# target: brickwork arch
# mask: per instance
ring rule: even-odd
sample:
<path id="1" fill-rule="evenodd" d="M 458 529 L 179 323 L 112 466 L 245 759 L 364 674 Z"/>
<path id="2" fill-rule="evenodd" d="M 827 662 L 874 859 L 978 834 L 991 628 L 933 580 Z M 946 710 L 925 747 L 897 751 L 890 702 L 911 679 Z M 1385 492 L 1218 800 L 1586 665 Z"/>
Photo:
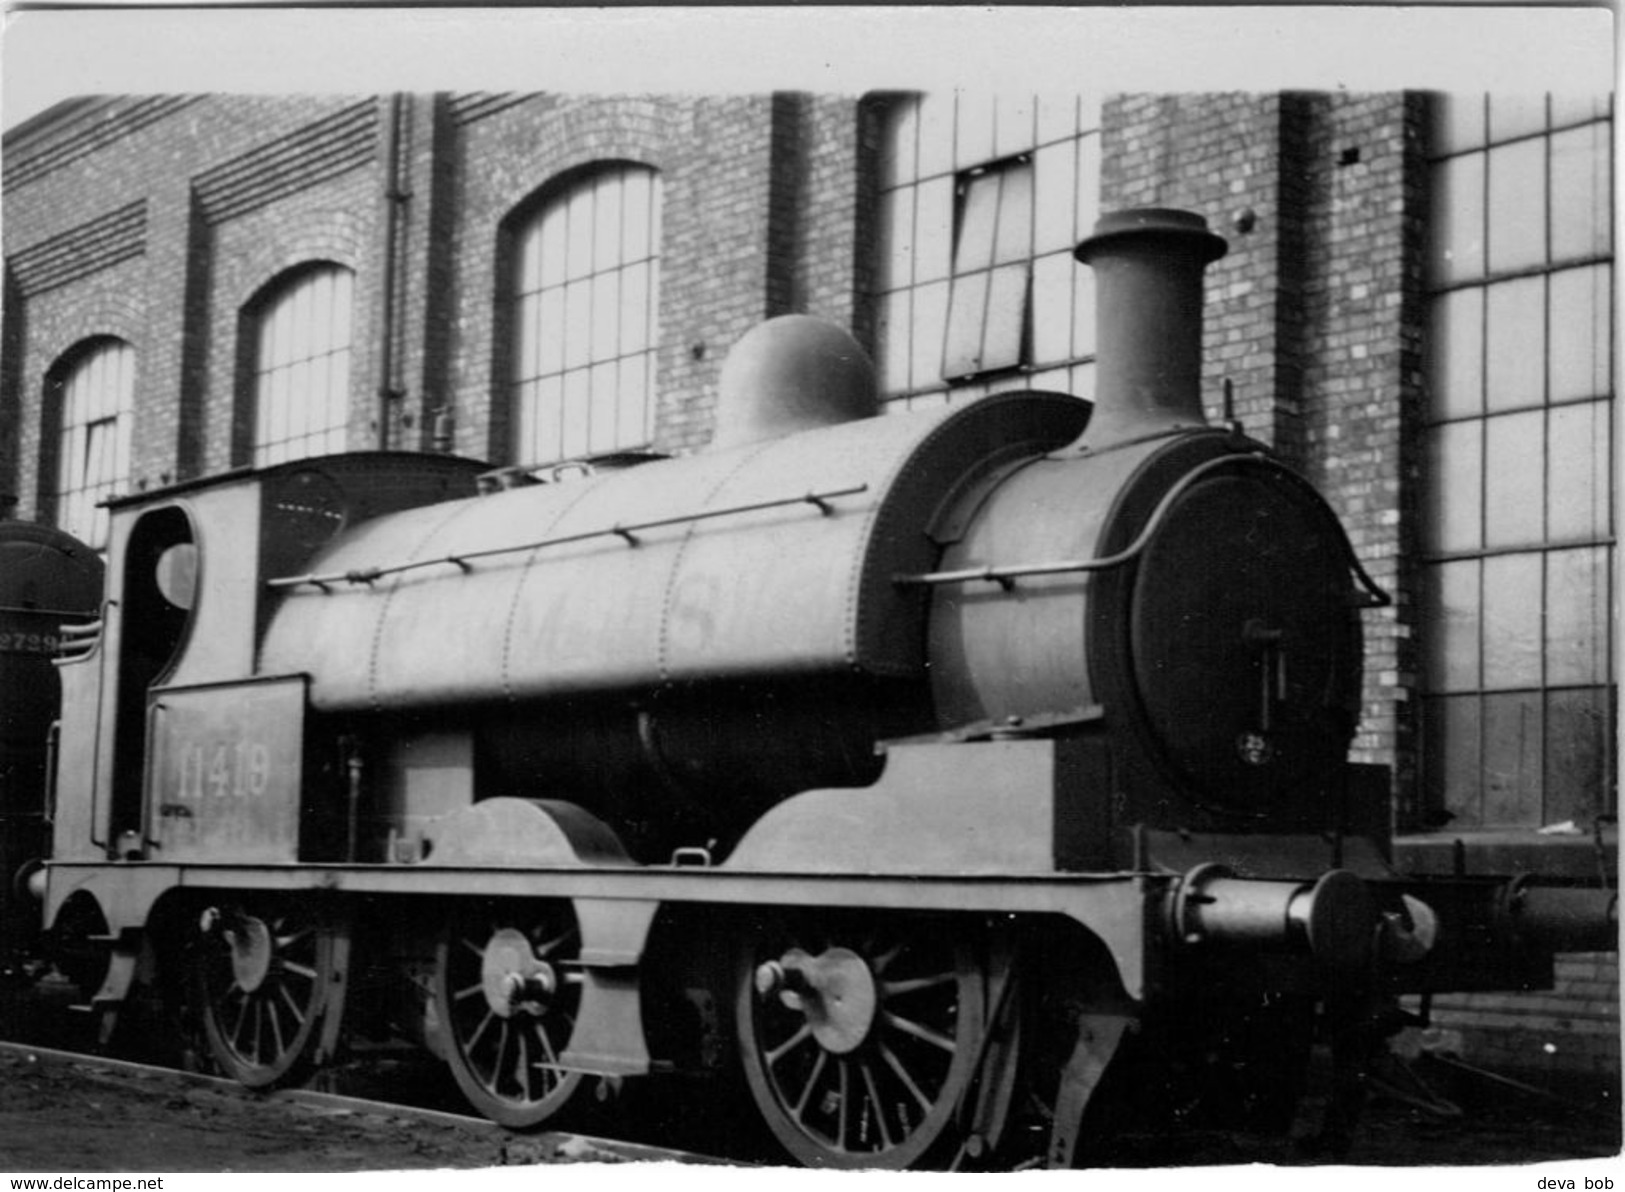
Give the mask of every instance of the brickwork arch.
<path id="1" fill-rule="evenodd" d="M 246 249 L 246 256 L 232 271 L 235 291 L 221 303 L 227 310 L 240 310 L 260 299 L 266 292 L 285 281 L 288 275 L 301 268 L 326 263 L 336 264 L 357 272 L 361 263 L 367 259 L 367 230 L 362 220 L 350 212 L 331 210 L 320 213 L 320 223 L 301 225 L 285 238 L 257 242 Z"/>
<path id="2" fill-rule="evenodd" d="M 625 283 L 629 270 L 644 271 L 652 292 L 657 293 L 661 252 L 660 199 L 664 182 L 660 169 L 648 162 L 620 157 L 594 157 L 552 174 L 499 220 L 490 243 L 493 292 L 491 374 L 494 379 L 516 377 L 519 314 L 515 305 L 518 300 L 521 245 L 551 214 L 575 209 L 575 195 L 589 190 L 596 195 L 601 182 L 608 182 L 617 194 L 615 210 L 624 216 L 630 201 L 624 197 L 634 178 L 655 197 L 643 199 L 643 210 L 650 219 L 648 237 L 636 262 L 620 256 L 609 270 Z M 495 386 L 490 411 L 492 455 L 507 459 L 522 451 L 522 416 L 513 407 L 518 398 L 505 386 Z M 634 361 L 652 369 L 659 328 L 655 313 L 651 311 L 646 348 L 623 360 L 626 328 L 622 324 L 622 349 L 601 357 L 593 348 L 591 363 L 623 368 Z M 584 442 L 569 444 L 561 426 L 559 439 L 544 435 L 552 450 L 574 455 L 588 450 Z M 591 290 L 604 263 L 596 261 L 581 282 Z M 644 446 L 646 442 L 618 439 L 612 446 L 617 450 Z M 590 399 L 594 410 L 602 412 L 599 394 Z M 625 395 L 610 401 L 612 415 L 617 401 L 625 402 Z M 543 328 L 532 327 L 533 337 L 543 334 Z M 644 328 L 634 333 L 641 342 L 644 338 Z M 647 401 L 652 410 L 652 379 Z M 561 283 L 555 293 L 567 292 Z M 550 457 L 546 449 L 538 459 Z M 563 307 L 557 318 L 566 318 Z M 594 300 L 577 298 L 577 303 Z"/>
<path id="3" fill-rule="evenodd" d="M 347 362 L 359 335 L 352 289 L 356 275 L 355 267 L 327 256 L 301 259 L 274 274 L 236 306 L 235 354 L 232 385 L 233 405 L 230 446 L 234 464 L 250 463 L 256 448 L 256 410 L 262 398 L 256 373 L 267 366 L 260 358 L 260 329 L 265 319 L 277 317 L 275 312 L 286 309 L 283 299 L 325 280 L 317 275 L 343 275 L 343 300 L 350 313 L 344 324 L 349 328 L 342 350 Z M 324 326 L 337 327 L 337 305 L 333 306 Z M 329 445 L 318 451 L 342 449 L 342 444 Z M 347 395 L 343 402 L 345 412 L 350 408 Z M 341 422 L 350 416 L 344 412 Z"/>
<path id="4" fill-rule="evenodd" d="M 57 383 L 83 354 L 98 344 L 117 339 L 134 349 L 137 404 L 141 402 L 150 371 L 147 303 L 139 287 L 129 285 L 128 275 L 117 285 L 112 275 L 94 278 L 74 288 L 52 291 L 24 300 L 23 319 L 25 343 L 17 376 L 19 400 L 16 491 L 22 500 L 22 514 L 48 518 L 53 514 L 48 490 L 54 490 L 57 452 L 60 440 L 60 403 Z"/>
<path id="5" fill-rule="evenodd" d="M 626 162 L 668 175 L 694 134 L 691 118 L 672 104 L 634 97 L 609 102 L 549 97 L 523 108 L 526 119 L 512 119 L 509 113 L 470 128 L 470 162 L 484 162 L 477 197 L 466 213 L 477 227 L 481 214 L 495 225 L 569 173 L 604 162 Z M 486 156 L 486 145 L 495 151 Z"/>
<path id="6" fill-rule="evenodd" d="M 125 290 L 89 294 L 66 303 L 54 310 L 49 318 L 38 321 L 35 345 L 47 372 L 55 371 L 65 357 L 77 352 L 89 341 L 107 338 L 120 339 L 140 351 L 147 322 L 146 305 L 141 296 Z"/>
<path id="7" fill-rule="evenodd" d="M 529 220 L 550 202 L 597 173 L 625 167 L 632 167 L 647 170 L 658 176 L 663 173 L 659 165 L 652 161 L 623 155 L 592 155 L 573 162 L 554 172 L 527 194 L 516 201 L 500 221 L 500 228 L 509 231 Z"/>
<path id="8" fill-rule="evenodd" d="M 39 433 L 36 443 L 35 480 L 35 509 L 54 524 L 64 525 L 64 511 L 59 506 L 59 493 L 65 482 L 60 470 L 65 434 L 65 398 L 70 379 L 93 357 L 107 349 L 128 348 L 133 369 L 128 388 L 118 387 L 123 393 L 122 411 L 117 420 L 125 425 L 119 433 L 128 451 L 130 428 L 127 421 L 135 416 L 134 393 L 141 371 L 140 353 L 132 337 L 98 330 L 81 336 L 50 357 L 39 383 Z M 102 530 L 91 536 L 82 527 L 70 524 L 63 526 L 99 547 L 104 541 L 106 515 L 102 515 Z M 127 470 L 118 475 L 114 487 L 91 488 L 103 495 L 125 491 L 131 476 Z M 104 313 L 100 325 L 119 321 L 116 312 L 110 315 Z"/>
<path id="9" fill-rule="evenodd" d="M 690 449 L 708 438 L 720 350 L 765 315 L 771 185 L 772 99 L 766 96 L 730 96 L 688 100 L 648 97 L 584 97 L 545 95 L 460 123 L 454 155 L 460 174 L 451 247 L 457 259 L 449 299 L 460 314 L 450 333 L 457 450 L 486 459 L 506 458 L 515 439 L 505 394 L 509 338 L 504 289 L 509 283 L 505 239 L 520 218 L 577 171 L 601 163 L 629 163 L 655 170 L 662 184 L 662 235 L 653 442 L 657 450 Z"/>
<path id="10" fill-rule="evenodd" d="M 599 104 L 566 109 L 557 131 L 557 155 L 552 164 L 554 172 L 561 172 L 581 163 L 610 157 L 635 158 L 660 170 L 670 165 L 666 158 L 676 144 L 691 132 L 686 114 L 673 106 L 645 98 L 627 98 L 610 105 Z"/>

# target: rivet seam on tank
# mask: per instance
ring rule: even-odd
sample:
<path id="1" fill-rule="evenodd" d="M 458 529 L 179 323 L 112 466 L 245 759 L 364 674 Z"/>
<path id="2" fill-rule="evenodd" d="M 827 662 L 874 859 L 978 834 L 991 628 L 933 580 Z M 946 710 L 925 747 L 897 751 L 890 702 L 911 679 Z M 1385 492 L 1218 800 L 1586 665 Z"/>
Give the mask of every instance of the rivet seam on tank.
<path id="1" fill-rule="evenodd" d="M 375 712 L 384 710 L 379 695 L 379 669 L 382 653 L 382 640 L 390 605 L 404 578 L 403 574 L 387 577 L 389 582 L 383 593 L 383 599 L 378 603 L 374 622 L 369 667 L 368 681 L 370 702 Z M 464 502 L 457 502 L 423 532 L 406 561 L 411 562 L 423 557 L 427 547 L 451 521 L 463 512 Z"/>
<path id="2" fill-rule="evenodd" d="M 865 549 L 859 557 L 851 580 L 847 621 L 852 635 L 848 651 L 850 664 L 857 665 L 857 643 L 866 639 L 859 621 L 870 606 L 860 603 L 862 587 L 869 570 L 867 565 L 869 552 L 874 548 L 878 531 L 886 513 L 897 507 L 890 499 L 916 461 L 929 455 L 937 443 L 949 436 L 951 427 L 996 405 L 1008 404 L 1012 395 L 992 394 L 968 405 L 945 407 L 934 424 L 909 449 L 898 456 L 870 511 L 871 524 L 865 531 Z M 882 578 L 889 590 L 890 575 Z"/>
<path id="3" fill-rule="evenodd" d="M 885 515 L 897 506 L 890 499 L 915 461 L 929 454 L 938 442 L 950 434 L 950 426 L 957 426 L 968 418 L 977 418 L 990 409 L 1028 397 L 1033 391 L 1021 390 L 988 395 L 967 405 L 944 408 L 935 424 L 908 449 L 897 457 L 890 472 L 876 490 L 877 496 L 868 513 L 870 524 L 864 532 L 864 550 L 858 555 L 849 586 L 846 623 L 849 627 L 848 664 L 857 667 L 858 643 L 866 639 L 861 622 L 873 604 L 864 604 L 861 599 L 864 582 L 870 571 L 869 556 L 877 541 L 877 531 Z M 891 591 L 891 578 L 888 573 L 881 581 Z"/>
<path id="4" fill-rule="evenodd" d="M 844 620 L 847 636 L 845 649 L 847 665 L 859 670 L 858 644 L 867 639 L 862 627 L 872 606 L 862 600 L 865 578 L 869 572 L 869 557 L 877 548 L 878 531 L 883 522 L 883 515 L 895 507 L 892 498 L 911 462 L 943 435 L 943 427 L 960 411 L 949 406 L 939 415 L 936 423 L 908 449 L 895 455 L 891 467 L 875 490 L 875 495 L 865 515 L 866 523 L 860 537 L 863 547 L 854 557 L 854 565 L 849 578 Z"/>
<path id="5" fill-rule="evenodd" d="M 673 554 L 663 593 L 659 630 L 657 667 L 659 682 L 666 683 L 670 678 L 670 629 L 676 594 L 677 582 L 690 543 L 698 532 L 701 521 L 690 521 Z M 723 490 L 761 454 L 782 440 L 770 439 L 746 447 L 738 461 L 716 481 L 707 492 L 700 505 L 701 510 L 709 509 Z"/>
<path id="6" fill-rule="evenodd" d="M 516 571 L 513 590 L 509 603 L 501 649 L 502 685 L 504 699 L 510 704 L 514 702 L 512 679 L 513 636 L 528 582 L 532 576 L 540 574 L 534 565 L 545 547 L 539 545 L 527 553 L 521 566 Z M 573 498 L 563 502 L 540 535 L 540 541 L 551 537 L 556 529 L 588 495 L 599 490 L 600 484 L 592 477 L 588 477 L 571 486 L 577 489 Z"/>

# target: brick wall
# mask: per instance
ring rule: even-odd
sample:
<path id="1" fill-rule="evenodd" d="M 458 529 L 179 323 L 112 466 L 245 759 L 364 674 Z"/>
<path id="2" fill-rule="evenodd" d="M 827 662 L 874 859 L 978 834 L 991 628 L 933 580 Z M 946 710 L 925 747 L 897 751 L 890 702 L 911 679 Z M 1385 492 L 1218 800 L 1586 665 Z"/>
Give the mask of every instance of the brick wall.
<path id="1" fill-rule="evenodd" d="M 451 234 L 454 279 L 446 296 L 448 364 L 456 410 L 456 445 L 461 453 L 500 459 L 507 449 L 506 400 L 495 400 L 506 364 L 497 298 L 502 284 L 500 226 L 548 182 L 574 167 L 605 160 L 631 160 L 660 170 L 664 195 L 659 316 L 660 322 L 655 448 L 666 451 L 692 450 L 709 439 L 718 368 L 729 346 L 769 312 L 769 269 L 783 269 L 783 246 L 776 263 L 770 259 L 770 203 L 775 100 L 766 96 L 682 100 L 638 97 L 596 98 L 544 96 L 494 109 L 455 106 L 450 150 L 454 213 Z"/>
<path id="2" fill-rule="evenodd" d="M 7 288 L 5 381 L 9 392 L 0 409 L 9 424 L 3 436 L 13 447 L 0 461 L 10 474 L 0 477 L 0 488 L 17 497 L 15 515 L 26 518 L 40 517 L 41 455 L 54 452 L 54 441 L 40 430 L 46 376 L 62 354 L 95 335 L 114 335 L 131 343 L 137 351 L 136 400 L 139 410 L 135 430 L 138 474 L 173 470 L 175 461 L 152 458 L 153 426 L 173 421 L 174 414 L 160 398 L 163 357 L 152 359 L 149 317 L 153 304 L 169 297 L 149 266 L 153 223 L 150 203 L 143 204 L 138 225 L 122 232 L 123 247 L 105 252 L 109 215 L 148 195 L 164 176 L 164 162 L 152 160 L 153 128 L 128 104 L 88 104 L 58 137 L 8 140 L 4 184 Z M 158 126 L 185 118 L 186 107 L 169 108 Z M 29 268 L 30 256 L 39 257 L 50 268 Z"/>
<path id="3" fill-rule="evenodd" d="M 1224 381 L 1231 382 L 1235 413 L 1249 433 L 1296 459 L 1299 401 L 1290 316 L 1297 299 L 1283 264 L 1283 248 L 1293 231 L 1294 212 L 1283 209 L 1282 146 L 1283 100 L 1278 94 L 1119 95 L 1108 100 L 1102 115 L 1102 212 L 1138 206 L 1177 207 L 1199 212 L 1229 244 L 1228 254 L 1207 269 L 1204 320 L 1204 403 L 1211 419 L 1222 418 Z"/>
<path id="4" fill-rule="evenodd" d="M 1414 576 L 1401 568 L 1403 536 L 1414 523 L 1412 438 L 1404 433 L 1419 404 L 1421 163 L 1415 152 L 1414 105 L 1401 93 L 1293 97 L 1301 112 L 1302 311 L 1305 470 L 1337 508 L 1361 563 L 1395 603 L 1365 614 L 1367 677 L 1362 723 L 1355 744 L 1356 758 L 1393 767 L 1401 822 L 1408 822 L 1415 782 L 1416 747 L 1410 693 L 1416 678 L 1412 637 Z"/>
<path id="5" fill-rule="evenodd" d="M 17 515 L 38 517 L 39 464 L 51 437 L 42 433 L 40 396 L 47 372 L 63 352 L 90 335 L 111 334 L 130 341 L 137 355 L 131 486 L 140 490 L 231 466 L 237 398 L 237 321 L 242 303 L 283 268 L 323 255 L 366 269 L 373 258 L 365 243 L 368 223 L 378 205 L 371 101 L 339 98 L 213 97 L 203 101 L 170 101 L 155 113 L 152 100 L 100 102 L 52 142 L 8 141 L 5 236 L 8 275 L 18 274 L 42 245 L 61 244 L 66 263 L 8 283 L 20 300 L 9 306 L 6 375 L 16 448 L 0 487 L 18 493 Z M 109 210 L 140 202 L 143 215 L 135 252 L 109 259 L 96 234 Z M 358 343 L 367 341 L 370 286 L 358 276 Z M 351 443 L 365 446 L 366 406 L 359 402 Z M 363 349 L 356 393 L 368 384 Z"/>
<path id="6" fill-rule="evenodd" d="M 813 314 L 834 321 L 862 337 L 861 304 L 871 286 L 872 249 L 864 238 L 866 226 L 862 195 L 868 161 L 863 139 L 864 130 L 858 103 L 846 98 L 797 96 L 797 113 L 800 132 L 793 203 L 796 225 L 793 247 L 796 282 L 785 311 Z"/>
<path id="7" fill-rule="evenodd" d="M 1434 1000 L 1431 1017 L 1433 1029 L 1422 1037 L 1421 1044 L 1460 1056 L 1478 1066 L 1515 1075 L 1527 1081 L 1571 1097 L 1617 1098 L 1620 1090 L 1621 1043 L 1617 956 L 1610 954 L 1569 954 L 1556 957 L 1554 990 L 1514 996 L 1495 993 L 1441 995 Z"/>
<path id="8" fill-rule="evenodd" d="M 112 101 L 49 136 L 8 140 L 8 288 L 18 292 L 7 321 L 6 400 L 0 407 L 0 487 L 18 492 L 18 513 L 34 517 L 41 435 L 35 392 L 63 344 L 55 328 L 129 338 L 139 357 L 134 486 L 146 487 L 221 470 L 244 460 L 248 443 L 241 392 L 243 310 L 288 268 L 314 260 L 332 260 L 357 271 L 350 446 L 433 447 L 440 429 L 459 453 L 500 460 L 507 450 L 502 253 L 502 224 L 559 174 L 592 162 L 629 159 L 660 169 L 665 191 L 655 447 L 690 450 L 708 441 L 719 364 L 734 341 L 763 317 L 789 311 L 817 312 L 862 332 L 869 260 L 859 199 L 867 180 L 859 166 L 863 131 L 855 100 L 797 95 L 697 98 L 458 95 L 385 98 L 213 97 L 197 102 Z M 140 203 L 129 244 L 111 261 L 104 226 L 116 211 L 101 193 Z M 388 377 L 382 376 L 386 301 L 397 315 Z M 64 267 L 55 240 L 102 246 Z M 131 305 L 122 320 L 92 310 L 103 293 Z M 384 261 L 393 246 L 394 285 L 386 286 Z"/>
<path id="9" fill-rule="evenodd" d="M 367 170 L 355 170 L 337 180 L 303 191 L 273 207 L 261 208 L 208 228 L 203 243 L 209 266 L 202 419 L 205 475 L 248 461 L 252 434 L 240 406 L 243 331 L 253 334 L 244 309 L 280 285 L 286 271 L 313 261 L 330 261 L 355 270 L 349 445 L 354 450 L 377 446 L 377 346 L 380 342 L 382 263 L 372 245 L 381 216 L 379 180 Z"/>
<path id="10" fill-rule="evenodd" d="M 24 297 L 25 334 L 19 355 L 20 425 L 18 429 L 17 516 L 31 518 L 52 507 L 48 495 L 41 492 L 42 482 L 49 487 L 55 471 L 55 440 L 41 435 L 40 414 L 46 407 L 47 376 L 62 357 L 91 336 L 113 335 L 134 345 L 138 354 L 148 341 L 145 310 L 140 295 L 146 271 L 138 258 L 99 272 L 79 283 Z M 138 358 L 136 381 L 137 422 L 135 451 L 154 437 L 153 428 L 174 423 L 173 408 L 140 409 L 142 394 L 150 391 L 151 381 Z M 137 453 L 138 466 L 152 467 L 157 461 Z"/>

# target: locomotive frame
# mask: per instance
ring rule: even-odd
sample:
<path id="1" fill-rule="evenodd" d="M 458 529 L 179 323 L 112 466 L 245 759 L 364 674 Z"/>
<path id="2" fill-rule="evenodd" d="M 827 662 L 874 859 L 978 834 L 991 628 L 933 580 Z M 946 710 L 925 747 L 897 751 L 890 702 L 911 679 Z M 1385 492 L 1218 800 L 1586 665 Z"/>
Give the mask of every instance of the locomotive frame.
<path id="1" fill-rule="evenodd" d="M 98 639 L 67 661 L 44 914 L 60 945 L 104 956 L 82 974 L 109 1030 L 138 980 L 157 972 L 191 1009 L 218 1065 L 251 1086 L 285 1083 L 335 1055 L 354 1010 L 422 1038 L 480 1110 L 508 1126 L 531 1127 L 579 1104 L 584 1084 L 667 1072 L 735 1076 L 791 1157 L 830 1167 L 972 1164 L 1035 1145 L 1052 1166 L 1074 1162 L 1108 1074 L 1136 1062 L 1164 1081 L 1197 1048 L 1231 1056 L 1201 1108 L 1289 1117 L 1315 1029 L 1355 1068 L 1393 1025 L 1395 993 L 1549 984 L 1553 950 L 1614 946 L 1613 893 L 1484 876 L 1410 877 L 1388 864 L 1386 771 L 1347 764 L 1359 608 L 1377 598 L 1324 501 L 1237 429 L 1204 426 L 1198 394 L 1201 269 L 1224 248 L 1196 216 L 1156 210 L 1109 215 L 1077 254 L 1101 275 L 1100 391 L 1094 412 L 1063 394 L 1001 394 L 966 407 L 873 422 L 846 337 L 793 319 L 742 345 L 712 452 L 609 475 L 479 494 L 483 464 L 407 453 L 331 457 L 230 474 L 114 502 L 107 609 Z M 726 403 L 730 391 L 782 399 L 766 411 Z"/>

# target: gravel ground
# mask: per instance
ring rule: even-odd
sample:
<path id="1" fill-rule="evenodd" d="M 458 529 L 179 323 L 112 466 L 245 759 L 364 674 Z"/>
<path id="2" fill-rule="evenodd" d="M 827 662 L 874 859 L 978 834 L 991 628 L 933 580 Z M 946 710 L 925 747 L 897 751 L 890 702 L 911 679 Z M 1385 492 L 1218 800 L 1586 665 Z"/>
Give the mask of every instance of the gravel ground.
<path id="1" fill-rule="evenodd" d="M 396 1115 L 323 1108 L 175 1083 L 166 1077 L 127 1074 L 92 1062 L 39 1061 L 0 1051 L 0 1172 L 352 1172 L 482 1168 L 612 1158 L 579 1146 L 561 1156 L 544 1143 L 486 1126 L 431 1123 Z M 1463 1111 L 1452 1118 L 1381 1093 L 1370 1102 L 1345 1156 L 1315 1155 L 1289 1140 L 1217 1133 L 1116 1138 L 1097 1158 L 1114 1168 L 1152 1169 L 1255 1164 L 1406 1168 L 1512 1166 L 1570 1160 L 1607 1160 L 1615 1192 L 1625 1192 L 1618 1089 L 1569 1088 L 1562 1097 L 1433 1061 L 1424 1055 L 1409 1069 Z M 621 1104 L 622 1119 L 587 1129 L 706 1153 L 742 1154 L 726 1142 L 740 1133 L 731 1123 L 712 1124 L 716 1110 L 702 1090 L 652 1089 Z M 333 1073 L 323 1088 L 360 1097 L 399 1099 L 406 1088 L 419 1090 L 419 1104 L 461 1112 L 462 1106 L 441 1065 L 422 1060 L 357 1062 Z M 65 1042 L 58 1013 L 0 987 L 0 1036 Z M 1312 1101 L 1299 1114 L 1299 1132 L 1317 1117 Z M 1507 1186 L 1517 1192 L 1540 1192 L 1533 1177 Z M 128 1058 L 173 1063 L 176 1057 L 158 1052 Z M 162 1032 L 135 1032 L 151 1044 Z M 1391 1171 L 1369 1175 L 1391 1183 Z"/>
<path id="2" fill-rule="evenodd" d="M 161 1076 L 120 1072 L 90 1061 L 56 1061 L 0 1052 L 0 1172 L 355 1172 L 426 1169 L 472 1169 L 545 1162 L 602 1161 L 613 1157 L 580 1144 L 559 1154 L 554 1147 L 487 1127 L 426 1122 L 395 1115 L 309 1106 L 177 1084 Z M 1342 1164 L 1390 1167 L 1520 1165 L 1534 1162 L 1617 1156 L 1620 1149 L 1619 1125 L 1603 1112 L 1502 1089 L 1451 1120 L 1381 1097 L 1372 1103 Z M 1282 1140 L 1200 1133 L 1189 1137 L 1122 1139 L 1112 1156 L 1113 1165 L 1158 1168 L 1262 1163 L 1293 1166 L 1320 1161 Z"/>

